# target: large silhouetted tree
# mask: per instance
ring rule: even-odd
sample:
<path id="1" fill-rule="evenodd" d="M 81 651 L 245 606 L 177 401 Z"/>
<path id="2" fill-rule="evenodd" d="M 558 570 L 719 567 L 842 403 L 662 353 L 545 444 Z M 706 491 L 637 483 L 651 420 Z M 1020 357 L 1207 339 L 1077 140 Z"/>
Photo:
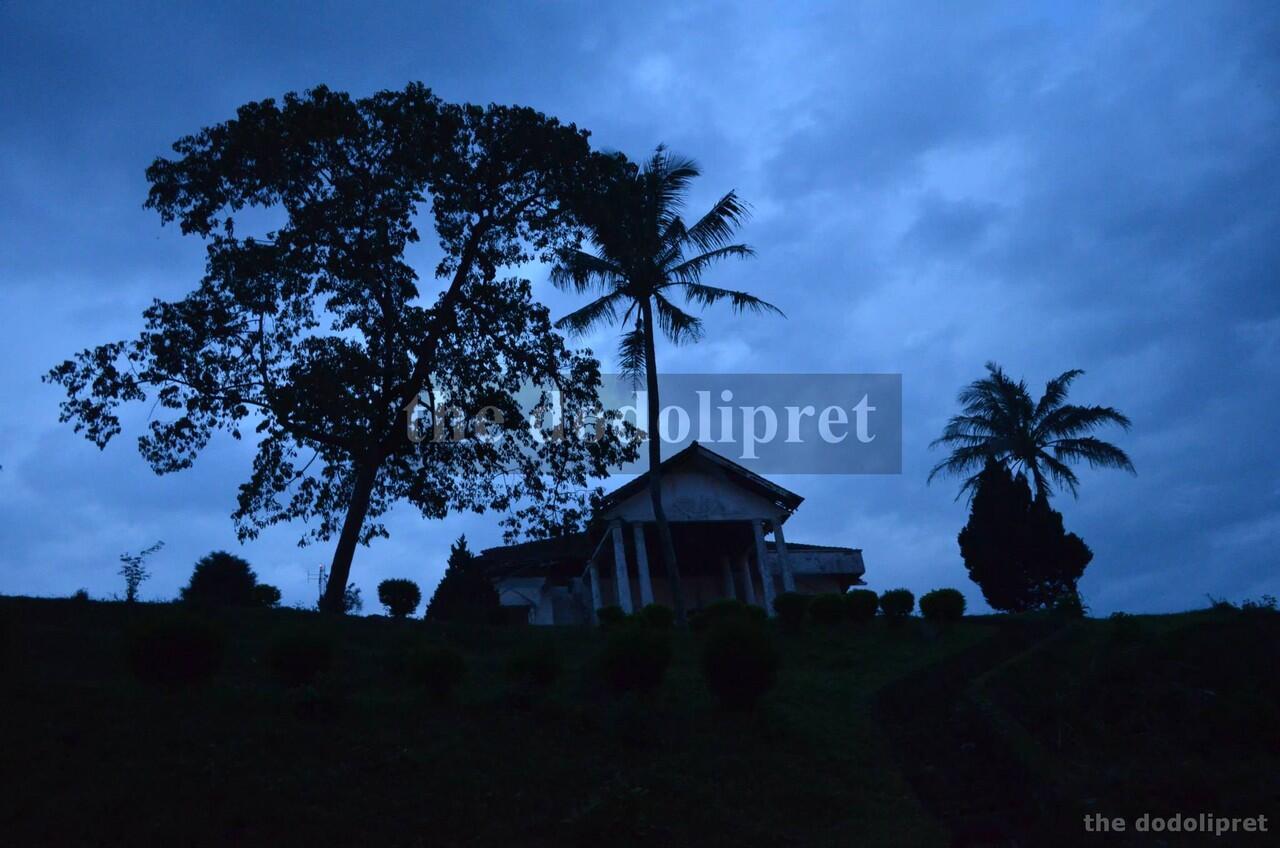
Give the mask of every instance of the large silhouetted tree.
<path id="1" fill-rule="evenodd" d="M 554 511 L 566 480 L 581 487 L 627 457 L 610 427 L 602 438 L 547 440 L 525 422 L 516 392 L 530 383 L 577 421 L 597 405 L 598 363 L 566 349 L 525 281 L 505 270 L 574 246 L 579 233 L 564 198 L 592 185 L 599 166 L 584 132 L 525 108 L 448 104 L 416 84 L 359 100 L 322 88 L 244 105 L 234 118 L 177 141 L 174 158 L 158 158 L 148 170 L 150 209 L 208 243 L 205 273 L 197 288 L 180 300 L 153 302 L 139 337 L 87 349 L 46 375 L 68 392 L 60 416 L 101 447 L 120 431 L 119 405 L 147 401 L 158 408 L 139 449 L 158 474 L 187 468 L 217 430 L 258 440 L 252 475 L 241 487 L 234 519 L 242 539 L 278 522 L 301 519 L 310 525 L 303 541 L 337 538 L 322 608 L 340 612 L 356 545 L 386 532 L 377 520 L 395 501 L 405 499 L 429 517 L 545 500 Z M 433 272 L 421 277 L 405 256 L 427 219 L 433 223 L 440 253 Z"/>
<path id="2" fill-rule="evenodd" d="M 1133 464 L 1123 449 L 1089 434 L 1106 424 L 1114 424 L 1128 430 L 1131 420 L 1112 407 L 1066 404 L 1070 384 L 1085 372 L 1076 368 L 1049 380 L 1039 400 L 1033 400 L 1025 381 L 1014 381 L 995 362 L 986 364 L 988 375 L 968 385 L 958 395 L 963 411 L 950 419 L 942 434 L 930 447 L 947 447 L 952 453 L 930 471 L 929 481 L 939 474 L 961 475 L 973 472 L 962 485 L 961 494 L 974 488 L 988 459 L 994 458 L 1012 471 L 1030 473 L 1037 496 L 1049 497 L 1052 482 L 1076 494 L 1079 481 L 1069 464 L 1085 460 L 1091 467 L 1116 468 L 1134 472 Z"/>
<path id="3" fill-rule="evenodd" d="M 753 256 L 749 246 L 729 243 L 747 210 L 734 191 L 726 194 L 690 226 L 680 216 L 690 182 L 701 173 L 693 161 L 672 156 L 661 146 L 642 168 L 624 165 L 581 208 L 594 253 L 572 248 L 562 250 L 550 277 L 556 286 L 599 295 L 594 301 L 558 321 L 556 325 L 581 334 L 601 323 L 625 325 L 618 358 L 623 374 L 646 379 L 648 428 L 648 489 L 660 543 L 660 554 L 670 582 L 676 620 L 684 623 L 685 613 L 675 549 L 661 498 L 661 441 L 657 430 L 660 404 L 655 347 L 655 327 L 676 344 L 698 341 L 702 334 L 702 321 L 684 310 L 672 297 L 703 307 L 726 301 L 737 311 L 782 313 L 776 307 L 748 293 L 704 284 L 703 274 L 720 260 Z"/>

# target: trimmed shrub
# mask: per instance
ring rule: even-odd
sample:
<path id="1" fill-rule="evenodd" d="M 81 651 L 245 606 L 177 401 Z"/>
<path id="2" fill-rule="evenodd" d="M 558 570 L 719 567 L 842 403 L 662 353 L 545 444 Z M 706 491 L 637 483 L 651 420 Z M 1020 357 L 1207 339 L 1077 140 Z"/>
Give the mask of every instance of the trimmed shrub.
<path id="1" fill-rule="evenodd" d="M 225 651 L 225 639 L 222 633 L 207 622 L 195 616 L 171 614 L 145 622 L 131 633 L 128 640 L 128 660 L 130 668 L 138 679 L 146 683 L 175 688 L 203 683 L 210 679 L 222 665 Z"/>
<path id="2" fill-rule="evenodd" d="M 874 591 L 865 589 L 854 589 L 845 594 L 846 612 L 849 618 L 856 622 L 866 622 L 874 618 L 879 606 L 879 597 Z"/>
<path id="3" fill-rule="evenodd" d="M 694 611 L 689 618 L 690 628 L 695 632 L 705 632 L 719 622 L 732 619 L 745 618 L 748 613 L 747 605 L 743 602 L 738 600 L 725 598 L 711 602 L 706 606 Z"/>
<path id="4" fill-rule="evenodd" d="M 636 615 L 637 620 L 646 626 L 661 630 L 667 630 L 671 628 L 674 622 L 674 612 L 671 608 L 664 605 L 654 603 L 644 606 Z"/>
<path id="5" fill-rule="evenodd" d="M 255 574 L 248 561 L 224 551 L 216 551 L 199 560 L 195 566 L 188 585 L 181 589 L 180 599 L 189 603 L 213 606 L 251 606 L 254 601 L 254 589 L 257 582 Z"/>
<path id="6" fill-rule="evenodd" d="M 914 594 L 905 588 L 884 591 L 881 595 L 879 601 L 880 610 L 891 623 L 901 621 L 910 615 L 915 605 Z"/>
<path id="7" fill-rule="evenodd" d="M 406 669 L 410 680 L 433 696 L 440 698 L 448 698 L 456 687 L 466 676 L 467 664 L 464 656 L 454 648 L 438 645 L 426 645 L 418 648 L 409 655 L 406 665 Z"/>
<path id="8" fill-rule="evenodd" d="M 735 711 L 745 711 L 753 709 L 761 697 L 775 686 L 779 659 L 768 629 L 744 619 L 719 622 L 708 635 L 702 653 L 702 670 L 707 686 L 723 707 Z"/>
<path id="9" fill-rule="evenodd" d="M 331 639 L 319 633 L 302 631 L 284 634 L 274 640 L 268 651 L 268 662 L 274 677 L 287 687 L 311 686 L 318 677 L 329 670 L 333 664 L 334 647 Z"/>
<path id="10" fill-rule="evenodd" d="M 403 618 L 412 614 L 417 608 L 421 601 L 421 592 L 417 584 L 411 580 L 402 578 L 394 578 L 381 581 L 378 585 L 377 589 L 379 601 L 386 608 L 388 615 L 398 618 Z"/>
<path id="11" fill-rule="evenodd" d="M 252 594 L 252 600 L 253 606 L 265 608 L 274 608 L 279 606 L 282 596 L 280 590 L 271 584 L 259 583 L 254 586 Z"/>
<path id="12" fill-rule="evenodd" d="M 599 625 L 602 629 L 611 629 L 623 623 L 627 620 L 627 615 L 619 605 L 608 605 L 597 609 L 597 617 Z"/>
<path id="13" fill-rule="evenodd" d="M 833 593 L 815 595 L 809 602 L 809 616 L 816 625 L 826 628 L 834 627 L 846 619 L 846 601 L 842 595 Z"/>
<path id="14" fill-rule="evenodd" d="M 508 660 L 506 668 L 507 677 L 517 684 L 533 688 L 545 688 L 550 686 L 560 677 L 562 670 L 562 660 L 555 646 L 549 643 L 533 643 L 516 650 Z"/>
<path id="15" fill-rule="evenodd" d="M 790 632 L 799 632 L 803 627 L 804 622 L 811 600 L 810 596 L 794 592 L 783 592 L 774 599 L 774 608 L 784 629 Z"/>
<path id="16" fill-rule="evenodd" d="M 661 685 L 672 656 L 672 650 L 668 634 L 650 628 L 627 626 L 618 629 L 610 635 L 599 661 L 599 667 L 605 685 L 614 694 L 636 693 L 643 694 L 654 691 Z"/>
<path id="17" fill-rule="evenodd" d="M 928 620 L 938 622 L 951 622 L 960 620 L 964 615 L 966 604 L 963 594 L 954 588 L 940 588 L 921 595 L 919 602 L 920 613 Z"/>

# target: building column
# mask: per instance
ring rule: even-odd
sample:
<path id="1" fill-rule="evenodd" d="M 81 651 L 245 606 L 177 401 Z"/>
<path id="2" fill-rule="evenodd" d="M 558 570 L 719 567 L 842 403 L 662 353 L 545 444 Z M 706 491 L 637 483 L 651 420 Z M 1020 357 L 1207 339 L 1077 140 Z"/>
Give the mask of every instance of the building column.
<path id="1" fill-rule="evenodd" d="M 744 599 L 748 605 L 757 605 L 754 583 L 750 568 L 750 551 L 744 550 L 740 557 L 740 571 L 742 576 L 743 584 Z"/>
<path id="2" fill-rule="evenodd" d="M 784 591 L 795 592 L 795 582 L 788 554 L 782 527 L 782 520 L 776 520 L 773 526 L 778 556 L 781 564 Z"/>
<path id="3" fill-rule="evenodd" d="M 633 610 L 624 539 L 620 520 L 613 520 L 611 526 L 615 564 L 615 576 L 617 591 L 617 601 L 624 613 L 631 614 Z"/>
<path id="4" fill-rule="evenodd" d="M 777 615 L 774 607 L 775 587 L 769 570 L 766 547 L 764 539 L 762 522 L 759 518 L 751 521 L 758 567 L 762 579 L 764 602 L 767 615 L 771 617 Z"/>
<path id="5" fill-rule="evenodd" d="M 592 600 L 592 608 L 590 612 L 590 619 L 592 623 L 598 623 L 598 618 L 597 611 L 604 605 L 603 600 L 598 565 L 594 558 L 589 561 L 588 570 Z"/>
<path id="6" fill-rule="evenodd" d="M 722 574 L 725 598 L 734 599 L 736 595 L 733 576 L 729 556 L 726 554 L 721 556 Z"/>
<path id="7" fill-rule="evenodd" d="M 654 603 L 654 598 L 647 556 L 645 537 L 645 527 L 643 523 L 638 522 L 633 525 L 634 541 L 636 554 L 639 582 L 640 600 L 643 607 Z"/>

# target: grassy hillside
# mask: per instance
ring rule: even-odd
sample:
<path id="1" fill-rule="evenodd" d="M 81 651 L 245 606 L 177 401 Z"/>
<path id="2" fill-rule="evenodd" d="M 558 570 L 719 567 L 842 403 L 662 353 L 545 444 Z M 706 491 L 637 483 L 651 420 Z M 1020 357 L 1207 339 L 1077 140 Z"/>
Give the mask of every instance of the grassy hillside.
<path id="1" fill-rule="evenodd" d="M 315 692 L 289 691 L 272 680 L 263 658 L 274 633 L 307 614 L 287 610 L 227 612 L 219 622 L 231 642 L 224 668 L 207 687 L 172 693 L 142 685 L 127 672 L 125 633 L 141 619 L 166 613 L 162 607 L 6 598 L 0 604 L 9 633 L 0 728 L 0 769 L 19 778 L 0 799 L 0 828 L 13 844 L 272 844 L 288 843 L 418 845 L 527 844 L 944 845 L 947 835 L 910 792 L 871 710 L 875 693 L 887 683 L 986 639 L 992 628 L 967 622 L 935 635 L 916 627 L 891 630 L 877 625 L 780 639 L 784 658 L 778 686 L 756 715 L 725 714 L 711 702 L 697 668 L 697 637 L 681 633 L 667 681 L 653 701 L 611 698 L 593 684 L 587 669 L 601 642 L 598 632 L 552 629 L 441 630 L 416 622 L 361 619 L 327 622 L 341 644 L 337 665 Z M 465 650 L 470 674 L 451 702 L 438 704 L 395 674 L 396 659 L 406 645 L 422 640 L 449 641 Z M 521 694 L 502 675 L 510 651 L 532 640 L 553 641 L 565 659 L 566 672 L 547 695 Z"/>
<path id="2" fill-rule="evenodd" d="M 204 686 L 173 692 L 137 682 L 125 661 L 129 632 L 172 611 L 164 606 L 0 598 L 4 714 L 0 726 L 0 769 L 18 777 L 0 797 L 0 830 L 11 844 L 78 844 L 665 845 L 815 845 L 1080 844 L 1083 813 L 1256 815 L 1280 808 L 1280 615 L 1231 611 L 1071 622 L 1051 617 L 986 617 L 938 629 L 916 619 L 897 629 L 874 623 L 777 637 L 783 660 L 778 685 L 754 714 L 726 714 L 711 700 L 698 669 L 700 635 L 676 633 L 674 663 L 653 698 L 611 697 L 592 670 L 604 638 L 598 631 L 541 628 L 449 629 L 376 618 L 335 620 L 285 609 L 222 612 L 213 622 L 229 640 L 223 668 Z M 339 647 L 335 667 L 313 688 L 287 689 L 272 677 L 266 658 L 274 639 L 304 623 L 324 629 Z M 452 699 L 434 700 L 408 681 L 400 668 L 408 651 L 423 644 L 449 644 L 464 652 L 470 671 Z M 564 673 L 545 693 L 521 688 L 503 674 L 511 654 L 534 644 L 551 645 L 563 659 Z M 1112 844 L 1179 844 L 1176 837 L 1131 837 Z"/>
<path id="3" fill-rule="evenodd" d="M 1088 812 L 1135 820 L 1145 813 L 1155 816 L 1207 813 L 1230 817 L 1271 816 L 1275 832 L 1280 805 L 1280 614 L 1263 609 L 1244 611 L 1221 609 L 1175 616 L 1125 616 L 1074 624 L 978 679 L 967 699 L 1026 769 L 1030 780 L 1042 786 L 1047 818 L 1074 829 Z M 1112 840 L 1118 844 L 1198 845 L 1207 838 L 1202 834 L 1161 834 Z"/>

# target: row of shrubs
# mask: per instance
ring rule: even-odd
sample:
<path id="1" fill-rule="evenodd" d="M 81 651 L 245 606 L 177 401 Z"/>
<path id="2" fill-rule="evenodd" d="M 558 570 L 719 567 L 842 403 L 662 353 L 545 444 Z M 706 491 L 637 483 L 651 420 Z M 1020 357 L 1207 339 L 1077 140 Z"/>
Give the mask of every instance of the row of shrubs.
<path id="1" fill-rule="evenodd" d="M 720 605 L 706 625 L 700 663 L 708 689 L 724 707 L 736 710 L 750 709 L 775 684 L 779 658 L 762 615 L 741 603 Z M 128 636 L 128 660 L 135 675 L 144 682 L 174 689 L 205 683 L 219 671 L 225 659 L 226 639 L 222 630 L 207 618 L 184 611 L 176 611 L 135 626 Z M 611 695 L 650 695 L 661 686 L 672 658 L 671 615 L 657 607 L 645 614 L 616 620 L 589 672 Z M 264 663 L 278 683 L 291 688 L 312 686 L 333 666 L 336 654 L 334 638 L 320 630 L 301 628 L 276 635 L 267 648 Z M 398 665 L 405 678 L 435 698 L 447 698 L 468 674 L 465 655 L 449 645 L 421 644 L 407 652 Z M 507 679 L 524 691 L 548 688 L 563 674 L 563 661 L 552 643 L 534 641 L 512 653 L 505 668 Z"/>
<path id="2" fill-rule="evenodd" d="M 892 589 L 878 595 L 872 590 L 855 589 L 842 594 L 830 593 L 811 596 L 793 592 L 782 593 L 775 599 L 774 608 L 783 627 L 790 630 L 800 629 L 807 621 L 819 626 L 833 626 L 845 621 L 863 622 L 871 620 L 879 612 L 892 621 L 911 616 L 916 604 L 914 594 L 906 589 Z M 930 621 L 945 622 L 961 620 L 967 606 L 963 594 L 952 588 L 942 588 L 927 593 L 920 598 L 919 606 L 922 616 Z M 767 618 L 763 608 L 747 605 L 738 600 L 722 599 L 693 612 L 689 620 L 690 629 L 701 633 L 725 616 L 747 615 L 763 623 Z M 649 604 L 630 617 L 617 605 L 606 606 L 596 611 L 602 629 L 610 629 L 632 619 L 639 623 L 660 628 L 669 628 L 673 622 L 672 610 L 662 605 Z"/>

